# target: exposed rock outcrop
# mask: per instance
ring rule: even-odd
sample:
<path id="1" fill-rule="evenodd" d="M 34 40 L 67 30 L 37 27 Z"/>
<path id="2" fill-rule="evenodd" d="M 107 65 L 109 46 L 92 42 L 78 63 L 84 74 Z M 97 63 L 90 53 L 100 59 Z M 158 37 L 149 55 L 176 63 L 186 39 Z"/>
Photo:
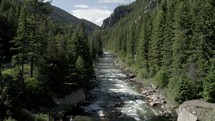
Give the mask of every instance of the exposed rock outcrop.
<path id="1" fill-rule="evenodd" d="M 187 101 L 185 102 L 181 105 L 180 105 L 178 117 L 177 121 L 215 121 L 215 104 L 213 103 L 208 103 L 204 101 L 200 100 L 190 100 L 192 101 Z"/>
<path id="2" fill-rule="evenodd" d="M 57 99 L 56 102 L 57 104 L 64 105 L 74 105 L 82 102 L 85 101 L 86 97 L 85 93 L 83 89 L 81 89 L 77 90 L 78 91 L 71 93 L 73 94 L 68 95 L 61 99 Z"/>

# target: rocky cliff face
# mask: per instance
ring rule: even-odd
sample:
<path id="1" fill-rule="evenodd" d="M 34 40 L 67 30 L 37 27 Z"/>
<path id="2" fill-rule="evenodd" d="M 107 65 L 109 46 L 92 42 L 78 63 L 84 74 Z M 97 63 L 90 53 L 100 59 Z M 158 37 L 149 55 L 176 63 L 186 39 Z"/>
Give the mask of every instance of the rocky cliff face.
<path id="1" fill-rule="evenodd" d="M 131 10 L 130 6 L 120 5 L 122 6 L 119 6 L 116 8 L 111 16 L 103 21 L 102 29 L 103 28 L 105 28 L 109 26 L 109 27 L 114 25 L 116 23 L 123 17 L 127 14 L 128 14 L 132 11 Z"/>
<path id="2" fill-rule="evenodd" d="M 178 117 L 177 121 L 215 121 L 215 104 L 213 103 L 208 103 L 201 100 L 190 100 L 192 101 L 187 101 L 185 102 L 181 105 L 180 105 Z"/>
<path id="3" fill-rule="evenodd" d="M 111 15 L 111 16 L 104 20 L 101 28 L 103 29 L 114 26 L 116 24 L 120 23 L 121 20 L 122 25 L 126 25 L 131 21 L 136 23 L 139 19 L 140 20 L 144 13 L 150 12 L 156 9 L 157 5 L 159 4 L 160 0 L 137 0 L 127 5 L 121 5 L 117 7 Z"/>

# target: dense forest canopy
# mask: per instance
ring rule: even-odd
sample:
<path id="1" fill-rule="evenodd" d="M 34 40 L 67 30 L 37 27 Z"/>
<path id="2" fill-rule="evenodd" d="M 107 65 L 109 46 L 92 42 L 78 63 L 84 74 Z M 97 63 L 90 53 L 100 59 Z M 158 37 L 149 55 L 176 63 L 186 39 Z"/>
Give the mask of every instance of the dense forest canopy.
<path id="1" fill-rule="evenodd" d="M 62 97 L 80 88 L 87 90 L 93 87 L 94 69 L 94 63 L 97 57 L 102 54 L 102 48 L 115 52 L 121 60 L 131 67 L 137 70 L 139 77 L 149 79 L 158 88 L 163 89 L 169 99 L 179 104 L 187 100 L 202 98 L 209 102 L 215 102 L 215 4 L 214 0 L 138 0 L 128 5 L 120 5 L 109 18 L 105 19 L 101 29 L 92 33 L 90 32 L 98 28 L 94 24 L 74 18 L 58 8 L 51 6 L 49 2 L 45 2 L 42 0 L 0 0 L 0 120 L 16 120 L 21 121 L 46 120 L 59 119 L 63 118 L 63 114 L 56 106 L 55 99 Z"/>
<path id="2" fill-rule="evenodd" d="M 114 52 L 128 65 L 138 70 L 138 74 L 143 78 L 150 78 L 154 84 L 167 92 L 167 96 L 178 103 L 181 103 L 187 100 L 199 98 L 203 98 L 210 102 L 215 102 L 215 49 L 215 7 L 214 0 L 136 0 L 135 2 L 124 7 L 131 9 L 130 13 L 123 12 L 119 15 L 116 11 L 110 18 L 122 18 L 117 22 L 108 25 L 105 19 L 104 28 L 101 32 L 101 37 L 105 48 Z M 121 17 L 123 13 L 127 13 L 123 17 Z M 115 10 L 121 9 L 121 6 Z"/>
<path id="3" fill-rule="evenodd" d="M 92 87 L 92 82 L 94 74 L 93 65 L 96 56 L 102 52 L 102 46 L 97 34 L 93 34 L 91 38 L 86 31 L 85 26 L 92 26 L 91 30 L 98 27 L 93 24 L 88 22 L 86 23 L 89 25 L 85 25 L 86 21 L 76 19 L 75 23 L 69 22 L 63 23 L 62 21 L 58 22 L 53 17 L 53 8 L 50 3 L 36 0 L 24 0 L 21 2 L 17 0 L 0 0 L 0 59 L 0 120 L 7 120 L 15 119 L 19 121 L 47 120 L 62 118 L 58 111 L 54 111 L 56 104 L 54 99 L 58 98 L 70 93 L 75 90 L 81 88 L 86 90 Z M 55 8 L 55 12 L 60 11 Z"/>

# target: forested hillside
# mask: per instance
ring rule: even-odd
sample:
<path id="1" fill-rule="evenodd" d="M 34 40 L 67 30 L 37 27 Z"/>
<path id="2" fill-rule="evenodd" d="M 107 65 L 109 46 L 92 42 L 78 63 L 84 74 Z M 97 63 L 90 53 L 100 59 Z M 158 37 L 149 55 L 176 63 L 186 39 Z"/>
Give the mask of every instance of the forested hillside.
<path id="1" fill-rule="evenodd" d="M 81 22 L 79 21 L 83 21 L 83 22 L 85 26 L 85 28 L 87 32 L 91 32 L 91 33 L 96 30 L 100 28 L 95 24 L 86 20 L 83 19 L 83 20 L 80 19 L 61 9 L 57 7 L 53 6 L 52 7 L 52 11 L 50 15 L 52 18 L 54 20 L 58 22 L 69 24 L 73 24 L 75 25 L 79 23 Z"/>
<path id="2" fill-rule="evenodd" d="M 80 21 L 78 26 L 71 23 L 65 23 L 57 22 L 49 17 L 53 9 L 49 2 L 38 2 L 38 0 L 26 0 L 22 2 L 18 2 L 17 0 L 0 0 L 0 77 L 0 121 L 4 120 L 10 120 L 15 119 L 19 121 L 32 121 L 37 120 L 44 121 L 61 118 L 64 117 L 54 110 L 56 106 L 55 99 L 70 93 L 75 90 L 81 88 L 86 90 L 91 88 L 94 73 L 93 68 L 93 63 L 97 53 L 101 53 L 101 42 L 95 40 L 99 40 L 96 34 L 92 36 L 92 40 L 88 39 L 88 35 L 85 31 L 85 26 L 83 21 Z"/>
<path id="3" fill-rule="evenodd" d="M 179 104 L 186 100 L 202 98 L 210 102 L 215 102 L 215 4 L 214 0 L 136 0 L 135 2 L 124 7 L 131 9 L 131 11 L 122 17 L 121 14 L 111 14 L 119 17 L 115 17 L 121 19 L 113 25 L 107 27 L 100 31 L 104 46 L 107 50 L 111 50 L 118 54 L 121 60 L 138 71 L 138 75 L 144 78 L 149 78 L 156 86 L 165 91 L 168 97 Z M 104 21 L 104 25 L 107 26 L 106 21 Z"/>

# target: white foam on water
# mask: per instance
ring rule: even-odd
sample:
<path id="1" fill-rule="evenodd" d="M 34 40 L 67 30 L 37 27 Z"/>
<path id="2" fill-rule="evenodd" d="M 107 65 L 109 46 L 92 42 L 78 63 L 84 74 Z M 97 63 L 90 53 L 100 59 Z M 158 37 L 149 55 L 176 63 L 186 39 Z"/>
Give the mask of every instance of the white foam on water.
<path id="1" fill-rule="evenodd" d="M 97 101 L 92 104 L 86 107 L 84 107 L 85 111 L 87 112 L 99 110 L 100 110 L 104 109 L 100 107 L 100 104 L 103 102 L 99 101 Z"/>
<path id="2" fill-rule="evenodd" d="M 144 100 L 141 99 L 142 95 L 133 88 L 129 84 L 126 80 L 123 80 L 123 78 L 126 78 L 126 74 L 122 73 L 123 72 L 119 69 L 115 69 L 117 68 L 111 69 L 106 67 L 102 68 L 103 67 L 96 69 L 96 74 L 97 78 L 100 82 L 100 87 L 97 89 L 93 90 L 94 93 L 104 94 L 108 93 L 109 96 L 114 97 L 119 97 L 123 102 L 123 103 L 122 107 L 116 108 L 124 114 L 128 116 L 132 117 L 137 121 L 145 120 L 149 120 L 151 115 L 157 114 L 157 110 L 154 109 L 149 107 Z M 83 108 L 87 111 L 90 111 L 97 112 L 99 116 L 103 116 L 105 115 L 103 111 L 103 109 L 101 105 L 107 104 L 108 105 L 106 98 L 108 98 L 103 95 L 99 95 L 104 97 L 102 98 L 98 98 L 95 102 L 88 106 Z M 104 60 L 104 62 L 98 63 L 98 65 L 108 65 L 112 66 L 112 64 L 110 63 L 105 63 L 105 58 L 108 62 L 109 60 L 113 60 L 112 55 L 107 55 L 110 54 L 109 52 L 104 52 L 107 56 L 107 57 L 102 58 L 99 60 Z"/>

